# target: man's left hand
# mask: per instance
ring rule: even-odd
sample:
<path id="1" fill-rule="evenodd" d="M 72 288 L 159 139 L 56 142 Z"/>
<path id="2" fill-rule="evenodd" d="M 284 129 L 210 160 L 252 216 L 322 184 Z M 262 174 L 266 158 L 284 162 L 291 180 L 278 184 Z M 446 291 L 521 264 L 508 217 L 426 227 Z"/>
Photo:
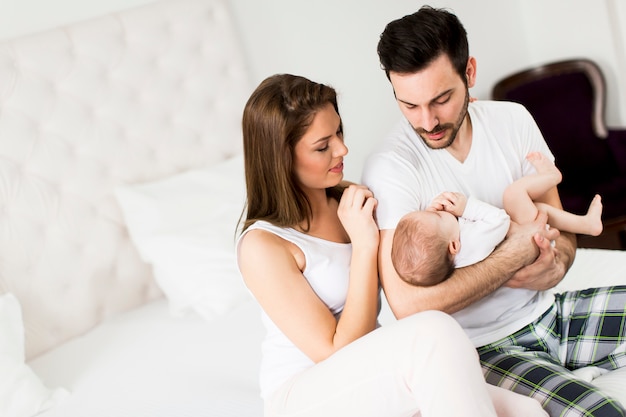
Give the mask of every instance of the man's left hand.
<path id="1" fill-rule="evenodd" d="M 561 254 L 557 246 L 550 243 L 559 239 L 560 233 L 557 229 L 550 229 L 542 233 L 536 233 L 533 238 L 539 249 L 539 255 L 533 263 L 517 271 L 509 281 L 504 285 L 513 288 L 522 288 L 541 291 L 552 288 L 560 282 L 564 276 L 566 271 L 564 262 L 561 262 L 560 258 Z"/>

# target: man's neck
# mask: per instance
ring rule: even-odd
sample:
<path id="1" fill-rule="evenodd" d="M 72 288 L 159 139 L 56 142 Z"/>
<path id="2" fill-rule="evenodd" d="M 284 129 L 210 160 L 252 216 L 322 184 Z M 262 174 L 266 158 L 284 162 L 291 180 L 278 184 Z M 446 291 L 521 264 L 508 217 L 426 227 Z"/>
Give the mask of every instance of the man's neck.
<path id="1" fill-rule="evenodd" d="M 453 144 L 445 149 L 456 159 L 461 163 L 465 162 L 466 159 L 469 154 L 471 148 L 472 142 L 472 125 L 470 116 L 468 112 L 457 134 L 457 136 Z"/>

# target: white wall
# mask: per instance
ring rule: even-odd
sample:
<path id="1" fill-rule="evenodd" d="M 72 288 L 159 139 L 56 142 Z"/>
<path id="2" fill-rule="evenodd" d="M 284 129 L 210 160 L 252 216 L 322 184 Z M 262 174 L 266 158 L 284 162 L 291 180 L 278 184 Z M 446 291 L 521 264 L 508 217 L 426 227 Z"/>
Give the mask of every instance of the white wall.
<path id="1" fill-rule="evenodd" d="M 400 116 L 392 94 L 391 87 L 379 65 L 376 47 L 380 34 L 389 21 L 414 12 L 418 6 L 414 1 L 396 0 L 383 5 L 379 0 L 344 0 L 335 2 L 327 0 L 308 3 L 285 0 L 232 0 L 234 9 L 252 67 L 255 84 L 273 73 L 286 72 L 307 76 L 313 80 L 333 85 L 340 93 L 340 108 L 346 131 L 346 141 L 351 151 L 346 160 L 346 174 L 348 179 L 358 181 L 363 161 L 376 142 L 383 137 Z M 498 34 L 511 29 L 516 33 L 522 33 L 520 14 L 517 9 L 497 0 L 474 0 L 470 7 L 465 0 L 431 1 L 432 6 L 451 8 L 463 20 L 470 37 L 470 51 L 478 58 L 479 83 L 471 94 L 480 98 L 488 98 L 493 79 L 502 74 L 502 62 L 512 63 L 511 68 L 518 68 L 526 61 L 517 52 L 525 47 L 523 37 L 517 36 L 508 41 Z M 484 25 L 484 15 L 477 15 L 475 10 L 488 9 L 499 18 L 489 25 Z"/>
<path id="2" fill-rule="evenodd" d="M 389 84 L 378 64 L 376 45 L 379 35 L 389 21 L 415 11 L 422 3 L 406 0 L 396 0 L 384 3 L 379 0 L 319 0 L 315 2 L 291 0 L 230 0 L 236 23 L 242 34 L 242 41 L 248 57 L 255 85 L 267 76 L 281 72 L 290 72 L 332 85 L 340 92 L 340 103 L 350 154 L 346 161 L 347 178 L 358 181 L 363 161 L 369 151 L 399 117 Z M 470 52 L 478 60 L 478 82 L 471 94 L 480 99 L 487 99 L 492 86 L 500 77 L 531 65 L 563 58 L 584 56 L 596 60 L 605 72 L 608 86 L 607 121 L 612 126 L 626 126 L 626 6 L 624 0 L 451 0 L 445 1 L 433 0 L 427 3 L 437 7 L 447 7 L 457 14 L 467 29 L 470 42 Z M 0 40 L 57 26 L 109 12 L 147 3 L 153 0 L 0 0 Z"/>

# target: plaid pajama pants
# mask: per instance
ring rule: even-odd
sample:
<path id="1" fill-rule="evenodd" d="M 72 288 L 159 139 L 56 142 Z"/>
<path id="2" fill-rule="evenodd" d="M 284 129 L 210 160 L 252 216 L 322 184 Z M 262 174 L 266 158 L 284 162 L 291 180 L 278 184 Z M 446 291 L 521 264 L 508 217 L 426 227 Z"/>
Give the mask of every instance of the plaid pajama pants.
<path id="1" fill-rule="evenodd" d="M 550 309 L 536 321 L 506 338 L 478 349 L 487 382 L 538 399 L 551 417 L 595 416 L 600 417 L 626 416 L 624 405 L 602 393 L 592 384 L 576 378 L 570 371 L 587 366 L 596 366 L 610 370 L 626 366 L 626 286 L 616 286 L 566 292 L 556 295 L 556 301 Z"/>

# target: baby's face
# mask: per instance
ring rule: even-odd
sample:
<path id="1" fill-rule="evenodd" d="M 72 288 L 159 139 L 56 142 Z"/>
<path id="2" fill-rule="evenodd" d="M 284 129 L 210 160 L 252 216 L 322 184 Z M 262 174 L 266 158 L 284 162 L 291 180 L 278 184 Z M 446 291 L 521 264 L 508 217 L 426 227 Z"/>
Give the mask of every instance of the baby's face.
<path id="1" fill-rule="evenodd" d="M 433 213 L 438 216 L 438 220 L 440 232 L 445 238 L 445 239 L 450 241 L 459 240 L 459 225 L 458 220 L 456 216 L 448 212 L 444 211 L 437 211 Z"/>

